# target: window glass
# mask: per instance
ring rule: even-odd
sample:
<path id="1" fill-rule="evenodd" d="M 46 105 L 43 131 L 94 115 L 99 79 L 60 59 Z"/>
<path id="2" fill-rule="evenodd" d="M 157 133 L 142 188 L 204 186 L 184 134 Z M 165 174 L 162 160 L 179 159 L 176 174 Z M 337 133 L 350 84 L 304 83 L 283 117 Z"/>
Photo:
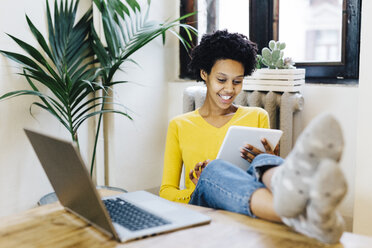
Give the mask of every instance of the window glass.
<path id="1" fill-rule="evenodd" d="M 287 46 L 285 50 L 285 56 L 292 57 L 294 61 L 298 63 L 321 62 L 341 62 L 342 54 L 342 0 L 279 0 L 279 40 L 286 42 Z"/>
<path id="2" fill-rule="evenodd" d="M 208 22 L 214 21 L 214 24 L 209 23 L 209 27 L 220 30 L 226 29 L 230 32 L 238 32 L 243 34 L 249 36 L 249 0 L 198 0 L 198 22 L 199 42 L 203 34 L 214 31 L 212 30 L 208 30 Z"/>
<path id="3" fill-rule="evenodd" d="M 197 21 L 198 37 L 198 44 L 205 33 L 207 33 L 207 17 L 208 15 L 207 4 L 206 0 L 198 0 L 197 2 L 198 8 L 197 6 L 198 11 L 198 15 L 197 17 L 198 23 Z"/>
<path id="4" fill-rule="evenodd" d="M 249 1 L 245 0 L 219 0 L 219 7 L 218 11 L 219 15 L 218 23 L 219 29 L 226 29 L 230 32 L 238 32 L 245 35 L 249 38 Z"/>

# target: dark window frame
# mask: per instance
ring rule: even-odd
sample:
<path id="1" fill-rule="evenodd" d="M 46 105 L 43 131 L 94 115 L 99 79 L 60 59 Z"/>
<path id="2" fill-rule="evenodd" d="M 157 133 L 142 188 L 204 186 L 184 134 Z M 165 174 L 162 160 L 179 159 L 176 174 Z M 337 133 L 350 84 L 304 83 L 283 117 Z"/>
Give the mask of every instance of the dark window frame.
<path id="1" fill-rule="evenodd" d="M 342 36 L 345 42 L 343 42 L 343 53 L 342 61 L 337 63 L 296 63 L 296 68 L 306 68 L 306 79 L 310 82 L 320 82 L 319 79 L 327 79 L 328 83 L 343 83 L 343 81 L 338 79 L 359 79 L 359 73 L 360 34 L 361 10 L 361 0 L 344 0 L 343 7 L 343 32 Z M 278 16 L 279 7 L 278 0 L 250 0 L 250 21 L 249 25 L 250 31 L 250 39 L 257 43 L 260 52 L 263 47 L 267 46 L 268 42 L 273 39 L 278 40 L 278 33 L 279 21 Z M 187 69 L 187 65 L 190 60 L 188 52 L 180 44 L 180 78 L 187 79 L 194 79 Z M 197 11 L 197 0 L 181 0 L 180 14 L 182 15 L 190 12 Z M 185 21 L 197 27 L 197 16 L 195 15 L 192 19 Z M 194 37 L 193 42 L 194 47 L 197 43 L 197 37 Z M 350 80 L 345 80 L 345 83 L 350 83 Z"/>
<path id="2" fill-rule="evenodd" d="M 180 70 L 180 74 L 179 77 L 183 79 L 195 79 L 191 74 L 188 69 L 188 65 L 190 61 L 190 57 L 189 52 L 191 51 L 187 51 L 181 42 L 179 44 Z M 197 0 L 180 0 L 180 16 L 197 11 Z M 181 23 L 186 23 L 196 28 L 197 30 L 197 15 L 193 15 L 181 21 Z M 192 47 L 196 46 L 198 39 L 196 35 L 192 33 L 192 41 L 188 41 L 190 42 Z M 184 29 L 180 29 L 180 35 L 186 39 L 188 40 L 186 31 Z"/>

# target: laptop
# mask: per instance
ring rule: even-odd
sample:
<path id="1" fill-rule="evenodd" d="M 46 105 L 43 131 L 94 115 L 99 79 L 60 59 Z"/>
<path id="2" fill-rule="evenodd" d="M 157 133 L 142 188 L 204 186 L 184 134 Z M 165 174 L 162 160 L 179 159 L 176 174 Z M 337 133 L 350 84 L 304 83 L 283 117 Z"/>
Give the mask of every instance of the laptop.
<path id="1" fill-rule="evenodd" d="M 275 129 L 258 128 L 242 126 L 230 126 L 226 134 L 216 159 L 222 159 L 236 165 L 242 169 L 246 171 L 251 164 L 240 156 L 240 150 L 245 144 L 249 144 L 253 146 L 262 151 L 266 151 L 261 141 L 262 138 L 266 138 L 270 146 L 274 149 L 278 143 L 283 133 L 283 131 Z"/>
<path id="2" fill-rule="evenodd" d="M 53 187 L 60 202 L 65 209 L 81 218 L 104 233 L 122 242 L 145 237 L 174 230 L 208 223 L 211 221 L 210 217 L 189 209 L 178 204 L 159 197 L 145 191 L 139 191 L 121 194 L 116 196 L 101 198 L 96 189 L 84 164 L 76 145 L 70 142 L 56 138 L 33 131 L 25 129 L 25 132 L 31 143 Z"/>

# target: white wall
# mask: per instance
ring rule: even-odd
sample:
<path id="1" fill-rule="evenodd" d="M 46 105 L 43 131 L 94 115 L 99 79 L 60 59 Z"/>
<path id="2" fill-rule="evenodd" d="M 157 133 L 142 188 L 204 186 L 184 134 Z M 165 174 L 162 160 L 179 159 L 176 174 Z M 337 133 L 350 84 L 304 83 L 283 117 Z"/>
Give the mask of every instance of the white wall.
<path id="1" fill-rule="evenodd" d="M 362 29 L 361 35 L 360 72 L 359 89 L 360 87 L 359 100 L 357 132 L 357 160 L 355 187 L 354 225 L 354 231 L 361 234 L 372 235 L 372 183 L 371 179 L 372 175 L 372 163 L 370 154 L 372 146 L 372 135 L 371 126 L 372 120 L 371 116 L 372 94 L 371 61 L 372 49 L 370 45 L 372 41 L 372 35 L 370 31 L 371 28 L 372 18 L 370 14 L 372 10 L 372 1 L 362 1 L 362 21 L 361 25 Z"/>
<path id="2" fill-rule="evenodd" d="M 37 108 L 33 108 L 33 113 L 36 119 L 32 118 L 29 113 L 29 105 L 37 99 L 32 97 L 26 96 L 0 102 L 0 199 L 0 216 L 7 215 L 36 206 L 36 204 L 40 197 L 52 191 L 50 184 L 45 175 L 22 129 L 26 127 L 63 137 L 70 138 L 67 132 L 53 117 Z M 19 0 L 15 1 L 9 0 L 2 0 L 0 11 L 0 49 L 3 50 L 21 52 L 21 50 L 5 33 L 11 34 L 34 45 L 36 45 L 31 33 L 28 28 L 25 18 L 25 12 L 33 22 L 44 34 L 47 26 L 44 18 L 45 8 L 45 0 Z M 0 55 L 0 95 L 10 91 L 22 89 L 30 89 L 24 78 L 14 73 L 20 72 L 19 66 Z M 85 0 L 80 2 L 83 11 L 92 3 L 88 0 Z"/>
<path id="3" fill-rule="evenodd" d="M 115 87 L 115 97 L 131 111 L 127 112 L 135 119 L 131 121 L 121 116 L 114 116 L 111 123 L 109 140 L 110 150 L 110 185 L 120 187 L 130 191 L 155 187 L 160 185 L 161 181 L 163 162 L 163 155 L 165 143 L 168 114 L 168 90 L 166 82 L 172 80 L 177 77 L 178 53 L 178 42 L 171 34 L 167 32 L 167 41 L 164 47 L 160 38 L 158 38 L 140 50 L 132 57 L 141 67 L 131 64 L 126 64 L 123 72 L 116 75 L 116 79 L 132 81 L 132 83 Z M 162 21 L 168 18 L 176 18 L 179 11 L 179 1 L 170 0 L 152 1 L 150 19 Z"/>
<path id="4" fill-rule="evenodd" d="M 329 112 L 333 114 L 340 123 L 343 130 L 345 144 L 344 151 L 340 164 L 346 178 L 348 185 L 348 193 L 340 206 L 340 210 L 345 219 L 349 232 L 352 228 L 352 223 L 354 199 L 355 170 L 356 164 L 356 151 L 357 115 L 359 90 L 357 86 L 327 85 L 308 84 L 304 87 L 303 94 L 305 101 L 303 112 L 303 128 L 317 115 L 323 112 Z"/>

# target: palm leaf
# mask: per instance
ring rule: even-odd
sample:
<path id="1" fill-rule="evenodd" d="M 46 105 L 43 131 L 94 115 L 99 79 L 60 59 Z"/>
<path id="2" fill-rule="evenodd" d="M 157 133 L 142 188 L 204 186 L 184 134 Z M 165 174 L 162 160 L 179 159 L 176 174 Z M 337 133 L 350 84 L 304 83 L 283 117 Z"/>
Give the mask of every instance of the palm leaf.
<path id="1" fill-rule="evenodd" d="M 28 95 L 31 96 L 36 96 L 45 100 L 45 102 L 50 101 L 51 101 L 51 98 L 50 98 L 46 95 L 40 92 L 31 90 L 19 90 L 15 91 L 9 92 L 1 96 L 0 97 L 0 101 L 3 100 L 7 100 L 15 97 Z M 64 119 L 59 115 L 57 114 L 52 107 L 50 107 L 50 103 L 49 103 L 45 105 L 49 105 L 47 108 L 48 108 L 50 113 L 55 117 L 65 126 L 67 126 L 66 122 L 62 120 Z"/>
<path id="2" fill-rule="evenodd" d="M 24 66 L 26 66 L 26 68 L 32 68 L 37 70 L 41 70 L 41 67 L 31 59 L 21 54 L 11 52 L 2 50 L 0 50 L 0 54 L 1 53 L 12 60 Z"/>
<path id="3" fill-rule="evenodd" d="M 160 35 L 164 36 L 166 31 L 180 24 L 179 21 L 196 13 L 192 13 L 161 25 L 154 22 L 149 22 L 144 19 L 142 23 L 137 21 L 141 16 L 140 9 L 131 10 L 130 15 L 127 19 L 128 12 L 124 12 L 120 8 L 110 9 L 105 5 L 105 1 L 101 0 L 101 6 L 105 6 L 102 11 L 102 19 L 105 37 L 107 43 L 107 47 L 106 51 L 109 51 L 109 54 L 103 54 L 102 44 L 96 40 L 94 50 L 98 52 L 97 56 L 100 61 L 107 64 L 107 57 L 111 58 L 113 65 L 105 75 L 106 83 L 111 80 L 116 71 L 119 69 L 121 64 L 131 55 L 148 43 Z M 121 20 L 121 23 L 129 24 L 125 30 L 119 23 L 114 21 L 114 16 L 116 17 L 120 16 Z M 176 33 L 173 32 L 180 40 L 185 47 L 190 47 L 189 43 Z M 122 52 L 119 56 L 113 56 L 116 54 L 118 41 L 121 41 L 120 48 Z M 184 29 L 188 30 L 188 25 L 182 24 Z M 189 39 L 192 35 L 188 32 Z M 124 37 L 120 40 L 118 36 Z M 110 4 L 109 7 L 115 4 Z M 117 12 L 117 15 L 112 14 Z M 133 28 L 129 28 L 130 25 Z"/>
<path id="4" fill-rule="evenodd" d="M 71 134 L 74 141 L 77 129 L 73 129 L 73 120 L 72 113 L 77 113 L 75 108 L 79 107 L 89 93 L 103 88 L 89 82 L 94 81 L 98 74 L 95 68 L 92 69 L 93 51 L 90 45 L 91 43 L 90 33 L 92 24 L 92 7 L 77 21 L 76 16 L 79 0 L 61 0 L 59 5 L 54 0 L 54 11 L 53 16 L 48 0 L 46 0 L 46 13 L 48 32 L 47 40 L 26 15 L 26 19 L 29 28 L 34 37 L 45 54 L 43 54 L 27 42 L 9 34 L 9 37 L 21 47 L 28 54 L 25 55 L 13 52 L 0 50 L 0 53 L 20 64 L 23 68 L 21 75 L 25 76 L 33 91 L 26 90 L 17 92 L 10 92 L 3 95 L 1 99 L 9 99 L 9 97 L 14 97 L 24 95 L 31 95 L 39 97 L 42 103 L 35 102 L 31 105 L 39 107 L 47 111 L 57 118 L 68 130 Z M 40 92 L 36 84 L 41 85 L 49 89 L 48 95 Z"/>
<path id="5" fill-rule="evenodd" d="M 79 112 L 85 108 L 89 108 L 89 106 L 91 106 L 95 104 L 95 102 L 96 102 L 103 99 L 103 97 L 95 97 L 89 100 L 84 102 L 75 108 L 74 107 L 74 111 L 72 113 L 72 117 L 76 116 Z"/>
<path id="6" fill-rule="evenodd" d="M 102 110 L 93 112 L 86 115 L 81 118 L 74 126 L 75 133 L 77 130 L 83 122 L 92 117 L 98 115 L 106 113 L 114 113 L 122 115 L 132 120 L 132 119 L 128 114 L 121 111 L 116 110 L 112 109 L 104 109 Z"/>
<path id="7" fill-rule="evenodd" d="M 93 101 L 80 109 L 79 109 L 78 113 L 75 113 L 73 120 L 73 124 L 74 124 L 80 121 L 82 117 L 87 115 L 93 111 L 96 107 L 100 107 L 102 104 L 102 102 L 94 103 L 97 102 L 98 98 L 94 98 L 94 101 Z M 123 106 L 121 104 L 114 102 L 105 102 L 106 104 L 117 105 Z M 131 117 L 125 113 L 121 111 L 116 110 L 114 111 L 118 111 L 114 113 L 126 114 L 124 115 L 128 117 Z M 115 110 L 113 109 L 106 109 L 109 110 Z M 101 99 L 104 97 L 100 97 Z"/>
<path id="8" fill-rule="evenodd" d="M 31 108 L 34 104 L 35 105 L 45 110 L 51 114 L 52 115 L 56 117 L 62 125 L 66 127 L 66 129 L 69 129 L 70 128 L 65 121 L 62 120 L 64 119 L 62 119 L 53 111 L 52 110 L 50 107 L 51 106 L 43 105 L 42 104 L 38 102 L 35 102 L 31 104 L 30 108 L 30 112 L 31 112 Z"/>
<path id="9" fill-rule="evenodd" d="M 43 95 L 38 97 L 43 101 L 46 106 L 50 108 L 50 110 L 57 119 L 66 119 L 64 120 L 68 121 L 68 114 L 64 108 L 59 102 L 52 98 L 43 94 L 41 94 Z M 32 81 L 29 76 L 25 74 L 26 79 L 29 84 L 34 91 L 36 92 L 40 92 L 39 90 Z M 59 116 L 54 109 L 54 108 L 58 110 L 58 111 L 60 114 Z M 52 105 L 51 107 L 52 104 L 54 107 L 53 109 Z"/>

